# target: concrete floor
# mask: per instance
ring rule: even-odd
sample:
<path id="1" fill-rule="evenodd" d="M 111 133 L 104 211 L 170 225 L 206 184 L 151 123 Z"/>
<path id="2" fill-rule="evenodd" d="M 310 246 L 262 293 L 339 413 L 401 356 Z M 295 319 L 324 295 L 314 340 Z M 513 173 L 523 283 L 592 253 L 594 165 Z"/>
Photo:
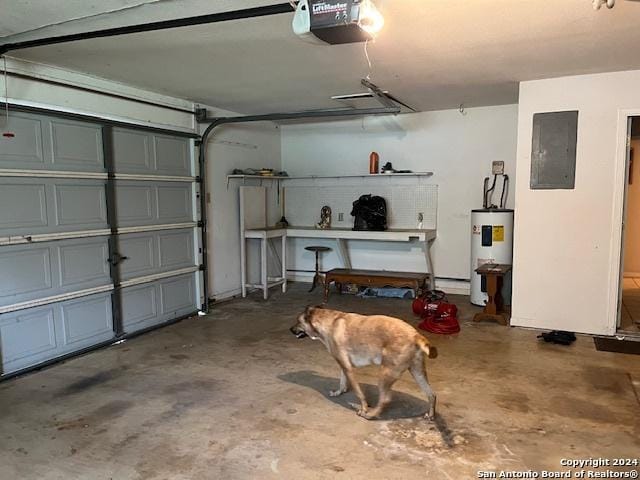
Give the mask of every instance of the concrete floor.
<path id="1" fill-rule="evenodd" d="M 434 424 L 421 418 L 428 404 L 408 374 L 395 385 L 396 399 L 382 421 L 365 421 L 347 405 L 355 399 L 350 393 L 333 400 L 326 393 L 337 385 L 338 369 L 320 343 L 296 339 L 287 331 L 300 309 L 320 300 L 320 294 L 307 294 L 305 285 L 295 285 L 285 297 L 277 293 L 266 303 L 256 296 L 215 306 L 210 316 L 192 319 L 0 385 L 0 477 L 27 479 L 335 479 L 474 479 L 478 470 L 560 469 L 560 458 L 633 457 L 640 453 L 640 403 L 632 382 L 640 380 L 640 357 L 595 351 L 591 338 L 581 337 L 570 348 L 539 343 L 535 331 L 469 323 L 474 310 L 462 296 L 455 299 L 462 309 L 463 332 L 454 338 L 431 336 L 441 355 L 430 363 L 430 380 L 439 397 L 439 416 Z M 342 310 L 391 314 L 413 322 L 408 301 L 332 296 L 331 305 Z M 374 397 L 375 369 L 363 369 L 359 377 L 369 395 Z"/>

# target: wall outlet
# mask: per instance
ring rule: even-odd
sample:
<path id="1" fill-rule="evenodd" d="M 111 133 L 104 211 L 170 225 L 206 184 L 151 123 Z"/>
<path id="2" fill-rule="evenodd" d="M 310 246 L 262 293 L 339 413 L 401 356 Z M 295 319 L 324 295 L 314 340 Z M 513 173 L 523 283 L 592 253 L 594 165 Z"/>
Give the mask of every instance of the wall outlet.
<path id="1" fill-rule="evenodd" d="M 495 175 L 503 175 L 504 173 L 504 161 L 493 161 L 492 164 L 492 174 Z"/>
<path id="2" fill-rule="evenodd" d="M 338 213 L 338 221 L 342 222 L 343 220 L 344 222 L 344 213 Z"/>

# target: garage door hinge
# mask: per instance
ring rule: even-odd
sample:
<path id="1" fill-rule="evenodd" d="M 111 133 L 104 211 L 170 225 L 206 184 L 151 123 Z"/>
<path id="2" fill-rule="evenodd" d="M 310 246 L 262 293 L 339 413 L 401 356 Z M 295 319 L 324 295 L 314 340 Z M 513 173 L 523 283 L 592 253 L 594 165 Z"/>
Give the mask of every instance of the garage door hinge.
<path id="1" fill-rule="evenodd" d="M 200 264 L 198 267 L 198 270 L 201 271 L 205 271 L 205 266 L 204 264 Z"/>
<path id="2" fill-rule="evenodd" d="M 204 228 L 205 224 L 204 222 L 200 220 L 200 221 L 197 222 L 197 227 L 200 228 Z"/>
<path id="3" fill-rule="evenodd" d="M 196 176 L 195 181 L 198 183 L 202 183 L 202 177 L 200 176 Z"/>

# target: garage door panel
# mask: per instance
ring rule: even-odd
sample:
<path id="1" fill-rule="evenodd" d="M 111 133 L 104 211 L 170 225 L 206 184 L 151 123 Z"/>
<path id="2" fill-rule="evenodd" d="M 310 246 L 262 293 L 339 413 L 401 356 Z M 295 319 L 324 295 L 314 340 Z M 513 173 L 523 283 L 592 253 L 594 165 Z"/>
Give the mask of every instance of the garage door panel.
<path id="1" fill-rule="evenodd" d="M 172 268 L 176 269 L 195 265 L 194 254 L 194 249 L 193 230 L 181 230 L 173 232 L 165 232 L 158 235 L 159 253 L 159 268 L 163 270 Z"/>
<path id="2" fill-rule="evenodd" d="M 0 248 L 0 308 L 29 301 L 38 300 L 58 295 L 71 293 L 86 289 L 112 285 L 108 262 L 108 241 L 106 236 L 86 239 L 57 241 L 25 245 L 8 246 Z"/>
<path id="3" fill-rule="evenodd" d="M 21 178 L 6 178 L 0 181 L 0 236 L 47 234 L 92 229 L 107 229 L 105 186 L 103 181 L 93 181 L 83 180 L 80 184 L 78 180 L 44 179 L 37 182 Z"/>
<path id="4" fill-rule="evenodd" d="M 189 176 L 192 174 L 191 169 L 191 161 L 189 153 L 189 144 L 187 139 L 160 135 L 154 135 L 154 147 L 156 168 L 156 172 L 162 175 Z"/>
<path id="5" fill-rule="evenodd" d="M 173 314 L 178 315 L 180 312 L 193 310 L 195 301 L 194 296 L 194 274 L 177 277 L 160 282 L 160 288 L 161 306 L 160 310 L 161 314 Z"/>
<path id="6" fill-rule="evenodd" d="M 114 128 L 113 133 L 113 148 L 114 162 L 116 173 L 125 174 L 139 174 L 165 176 L 192 176 L 192 162 L 189 139 L 167 135 L 144 132 L 120 128 Z"/>
<path id="7" fill-rule="evenodd" d="M 70 184 L 58 184 L 54 185 L 54 190 L 56 209 L 56 220 L 55 225 L 64 227 L 68 226 L 88 228 L 106 228 L 107 224 L 106 201 L 104 184 Z"/>
<path id="8" fill-rule="evenodd" d="M 129 280 L 145 276 L 179 270 L 183 268 L 192 267 L 196 265 L 194 254 L 194 229 L 181 229 L 173 230 L 127 234 L 119 236 L 119 250 L 121 254 L 128 258 L 120 264 L 122 280 Z"/>
<path id="9" fill-rule="evenodd" d="M 157 325 L 193 313 L 197 310 L 197 303 L 194 296 L 195 288 L 195 274 L 188 274 L 122 289 L 122 299 L 123 321 L 126 333 L 130 333 Z"/>
<path id="10" fill-rule="evenodd" d="M 100 125 L 95 125 L 65 120 L 52 120 L 48 123 L 51 142 L 51 153 L 52 163 L 59 169 L 72 169 L 76 171 L 104 171 L 103 151 L 101 129 Z"/>
<path id="11" fill-rule="evenodd" d="M 101 238 L 99 239 L 70 242 L 64 245 L 58 246 L 57 249 L 59 264 L 59 280 L 61 287 L 69 287 L 81 285 L 84 287 L 98 283 L 101 285 L 111 283 L 110 273 L 108 260 L 109 256 L 107 238 Z"/>
<path id="12" fill-rule="evenodd" d="M 122 294 L 122 313 L 124 329 L 126 333 L 131 333 L 140 329 L 155 325 L 161 321 L 158 315 L 158 303 L 157 286 L 154 282 L 153 284 L 146 284 L 123 289 Z"/>
<path id="13" fill-rule="evenodd" d="M 192 189 L 190 183 L 144 182 L 121 180 L 116 182 L 116 206 L 118 214 L 118 227 L 128 227 L 158 225 L 193 222 L 192 203 Z"/>
<path id="14" fill-rule="evenodd" d="M 191 195 L 191 184 L 179 184 L 177 185 L 162 185 L 157 187 L 158 207 L 158 220 L 163 223 L 173 223 L 193 221 Z"/>
<path id="15" fill-rule="evenodd" d="M 156 250 L 157 250 L 153 233 L 144 233 L 140 234 L 119 235 L 119 252 L 128 258 L 120 264 L 120 273 L 123 279 L 129 279 L 141 276 L 150 275 L 157 271 Z"/>
<path id="16" fill-rule="evenodd" d="M 23 310 L 1 315 L 0 320 L 0 342 L 2 358 L 2 369 L 4 374 L 9 373 L 38 364 L 89 346 L 114 339 L 110 293 L 102 293 L 81 298 Z"/>
<path id="17" fill-rule="evenodd" d="M 65 350 L 81 348 L 110 339 L 113 335 L 113 327 L 110 295 L 102 295 L 86 297 L 79 299 L 63 302 L 60 307 L 62 330 L 61 349 Z"/>
<path id="18" fill-rule="evenodd" d="M 45 164 L 45 160 L 43 148 L 43 121 L 38 118 L 21 114 L 15 114 L 11 116 L 11 129 L 16 135 L 12 139 L 0 137 L 0 168 L 27 169 L 32 169 L 43 168 Z"/>
<path id="19" fill-rule="evenodd" d="M 55 323 L 54 318 L 54 306 L 48 306 L 10 314 L 5 314 L 0 322 L 0 342 L 4 371 L 13 371 L 48 359 L 53 357 L 57 348 Z"/>
<path id="20" fill-rule="evenodd" d="M 0 184 L 0 235 L 7 235 L 24 231 L 26 229 L 41 229 L 48 226 L 46 194 L 46 185 L 42 183 L 32 183 L 11 179 L 5 179 Z"/>
<path id="21" fill-rule="evenodd" d="M 116 128 L 113 131 L 113 152 L 115 169 L 117 173 L 149 174 L 154 171 L 154 165 L 151 154 L 151 137 L 149 133 Z"/>
<path id="22" fill-rule="evenodd" d="M 149 225 L 153 223 L 155 219 L 155 192 L 153 186 L 129 182 L 116 182 L 116 206 L 118 214 L 118 227 L 129 226 Z"/>
<path id="23" fill-rule="evenodd" d="M 0 254 L 0 305 L 12 304 L 16 299 L 23 300 L 28 296 L 33 296 L 38 293 L 50 291 L 53 287 L 51 275 L 51 258 L 50 249 L 40 247 L 36 248 L 20 247 L 11 249 L 1 249 Z"/>

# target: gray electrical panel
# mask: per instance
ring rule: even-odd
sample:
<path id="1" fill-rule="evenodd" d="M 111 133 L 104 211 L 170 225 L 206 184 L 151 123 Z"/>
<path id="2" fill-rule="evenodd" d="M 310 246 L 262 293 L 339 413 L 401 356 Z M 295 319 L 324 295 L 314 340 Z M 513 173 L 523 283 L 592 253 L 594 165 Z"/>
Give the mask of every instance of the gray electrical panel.
<path id="1" fill-rule="evenodd" d="M 578 118 L 578 111 L 565 111 L 563 112 L 537 113 L 533 118 L 533 133 L 531 157 L 531 172 L 530 185 L 531 189 L 575 189 L 576 153 Z"/>

